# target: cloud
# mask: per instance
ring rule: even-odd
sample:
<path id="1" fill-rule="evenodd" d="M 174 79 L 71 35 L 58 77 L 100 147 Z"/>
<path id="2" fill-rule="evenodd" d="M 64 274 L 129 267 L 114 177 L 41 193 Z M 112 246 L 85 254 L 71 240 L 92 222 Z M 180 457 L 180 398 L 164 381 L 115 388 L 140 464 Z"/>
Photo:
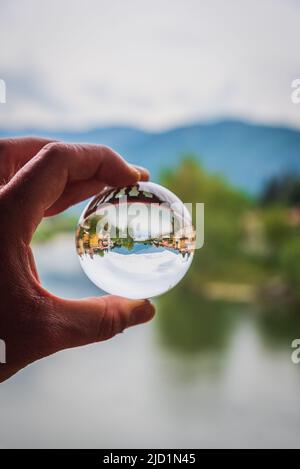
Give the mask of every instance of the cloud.
<path id="1" fill-rule="evenodd" d="M 136 124 L 150 128 L 160 128 L 195 120 L 228 116 L 253 119 L 258 121 L 284 123 L 300 127 L 300 107 L 291 103 L 291 81 L 300 77 L 298 31 L 300 19 L 300 5 L 293 0 L 285 2 L 278 0 L 186 0 L 126 0 L 52 0 L 46 3 L 35 0 L 1 0 L 0 43 L 5 45 L 1 48 L 0 77 L 7 83 L 7 105 L 0 105 L 0 126 L 14 128 L 26 127 L 79 128 L 110 123 Z"/>

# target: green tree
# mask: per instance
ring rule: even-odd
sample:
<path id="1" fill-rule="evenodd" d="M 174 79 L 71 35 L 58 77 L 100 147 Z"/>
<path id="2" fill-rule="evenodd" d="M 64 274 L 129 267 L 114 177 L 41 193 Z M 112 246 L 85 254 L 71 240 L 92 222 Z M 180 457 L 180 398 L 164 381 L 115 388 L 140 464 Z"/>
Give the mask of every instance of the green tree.
<path id="1" fill-rule="evenodd" d="M 288 173 L 278 176 L 276 176 L 270 179 L 263 190 L 261 197 L 261 201 L 262 205 L 272 205 L 276 204 L 288 206 L 294 206 L 300 204 L 300 174 Z"/>
<path id="2" fill-rule="evenodd" d="M 252 205 L 251 200 L 242 192 L 234 188 L 220 176 L 208 174 L 191 154 L 184 158 L 177 169 L 164 171 L 161 178 L 162 183 L 180 197 L 183 202 L 194 203 L 200 202 L 205 203 L 205 244 L 202 250 L 197 251 L 187 283 L 196 282 L 200 289 L 202 281 L 213 280 L 221 280 L 244 281 L 240 274 L 240 269 L 231 269 L 234 264 L 246 262 L 242 249 L 243 231 L 243 215 Z M 243 268 L 243 273 L 248 269 Z"/>
<path id="3" fill-rule="evenodd" d="M 300 239 L 296 237 L 288 241 L 284 246 L 280 254 L 280 262 L 283 276 L 288 283 L 298 292 L 300 291 Z"/>

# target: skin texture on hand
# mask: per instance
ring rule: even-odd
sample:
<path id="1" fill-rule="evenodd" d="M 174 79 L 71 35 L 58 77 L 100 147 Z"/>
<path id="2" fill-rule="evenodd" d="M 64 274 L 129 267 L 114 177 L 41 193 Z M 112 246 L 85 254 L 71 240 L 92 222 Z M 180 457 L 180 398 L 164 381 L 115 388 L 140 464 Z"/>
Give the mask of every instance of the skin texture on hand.
<path id="1" fill-rule="evenodd" d="M 42 139 L 22 139 L 0 140 L 0 215 L 1 219 L 0 242 L 0 338 L 6 342 L 6 364 L 0 364 L 0 383 L 32 362 L 64 349 L 83 345 L 108 339 L 121 332 L 128 327 L 143 323 L 151 319 L 154 314 L 154 308 L 148 300 L 130 300 L 114 296 L 106 296 L 76 300 L 65 300 L 53 295 L 41 286 L 30 245 L 33 234 L 44 216 L 51 216 L 59 213 L 74 204 L 94 195 L 106 186 L 120 187 L 133 184 L 140 180 L 148 180 L 149 174 L 145 169 L 131 166 L 111 149 L 100 145 L 83 145 L 52 142 Z"/>

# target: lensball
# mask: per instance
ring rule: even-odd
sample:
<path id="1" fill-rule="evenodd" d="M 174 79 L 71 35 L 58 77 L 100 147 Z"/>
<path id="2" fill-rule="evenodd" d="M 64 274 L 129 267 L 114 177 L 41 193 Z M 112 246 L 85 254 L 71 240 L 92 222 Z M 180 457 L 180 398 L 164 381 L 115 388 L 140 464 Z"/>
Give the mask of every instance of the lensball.
<path id="1" fill-rule="evenodd" d="M 106 189 L 96 196 L 86 207 L 80 217 L 76 232 L 76 248 L 82 268 L 91 281 L 105 292 L 133 299 L 151 298 L 160 295 L 174 287 L 184 276 L 188 270 L 192 262 L 195 246 L 195 234 L 190 213 L 183 203 L 172 192 L 161 186 L 151 182 L 139 182 L 132 186 L 114 189 Z"/>

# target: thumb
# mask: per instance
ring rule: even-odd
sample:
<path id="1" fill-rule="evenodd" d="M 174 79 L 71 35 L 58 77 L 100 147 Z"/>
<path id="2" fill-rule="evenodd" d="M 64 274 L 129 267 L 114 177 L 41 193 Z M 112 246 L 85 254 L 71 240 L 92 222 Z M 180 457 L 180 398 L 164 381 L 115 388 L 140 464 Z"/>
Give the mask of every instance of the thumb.
<path id="1" fill-rule="evenodd" d="M 53 345 L 56 351 L 88 344 L 109 339 L 129 327 L 144 323 L 152 319 L 155 313 L 155 307 L 147 300 L 131 300 L 115 296 L 104 296 L 97 298 L 89 298 L 81 300 L 69 300 L 57 299 L 57 304 L 55 318 L 55 327 L 53 329 Z"/>

